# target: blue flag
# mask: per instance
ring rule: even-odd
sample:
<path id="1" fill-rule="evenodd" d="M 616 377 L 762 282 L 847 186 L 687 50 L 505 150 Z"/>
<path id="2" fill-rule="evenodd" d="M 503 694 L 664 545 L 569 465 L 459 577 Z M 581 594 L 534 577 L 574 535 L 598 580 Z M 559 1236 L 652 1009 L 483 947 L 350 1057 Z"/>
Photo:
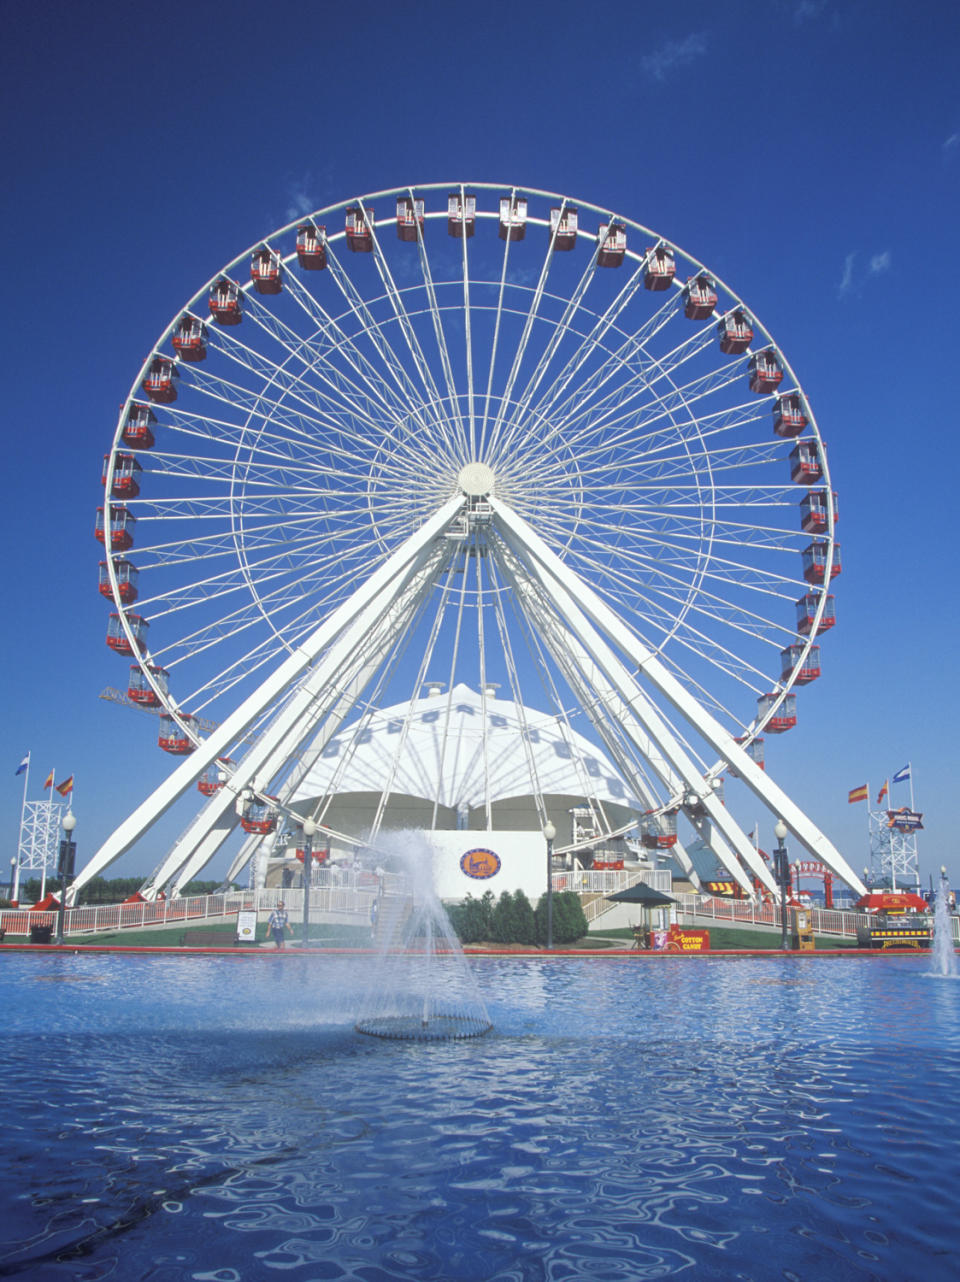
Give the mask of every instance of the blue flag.
<path id="1" fill-rule="evenodd" d="M 910 779 L 910 766 L 909 764 L 903 768 L 892 776 L 892 782 L 896 783 L 906 781 Z"/>
<path id="2" fill-rule="evenodd" d="M 30 754 L 28 753 L 22 760 L 14 775 L 18 775 L 25 772 L 29 766 Z"/>

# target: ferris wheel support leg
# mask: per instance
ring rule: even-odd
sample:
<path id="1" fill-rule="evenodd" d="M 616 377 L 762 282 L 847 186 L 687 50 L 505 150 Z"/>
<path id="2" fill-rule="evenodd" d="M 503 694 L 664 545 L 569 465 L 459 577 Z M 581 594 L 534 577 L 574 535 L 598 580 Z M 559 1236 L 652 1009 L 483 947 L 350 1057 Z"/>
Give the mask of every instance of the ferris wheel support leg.
<path id="1" fill-rule="evenodd" d="M 83 885 L 128 850 L 174 803 L 218 757 L 224 756 L 272 702 L 294 683 L 371 603 L 376 603 L 378 613 L 384 612 L 435 553 L 435 548 L 447 527 L 456 519 L 466 500 L 462 495 L 449 501 L 413 535 L 300 645 L 204 742 L 114 831 L 76 878 L 70 890 L 71 903 Z"/>
<path id="2" fill-rule="evenodd" d="M 609 711 L 618 706 L 621 712 L 613 711 L 613 718 L 621 728 L 629 712 L 608 685 L 605 692 L 593 684 L 582 674 L 591 668 L 589 655 L 568 632 L 564 631 L 556 617 L 538 609 L 535 618 L 544 642 L 580 703 L 591 723 L 638 799 L 647 809 L 656 809 L 656 804 L 644 780 L 634 767 L 617 736 L 612 730 L 609 715 L 606 720 L 598 714 L 597 707 L 604 707 Z M 669 855 L 676 861 L 696 890 L 701 889 L 701 881 L 683 844 L 678 841 L 669 851 Z M 515 576 L 508 567 L 504 567 L 505 574 L 512 582 L 518 601 L 525 601 L 528 594 L 522 592 Z M 674 792 L 680 785 L 680 781 L 670 772 L 668 786 Z"/>
<path id="3" fill-rule="evenodd" d="M 276 713 L 259 738 L 236 765 L 227 784 L 206 805 L 154 875 L 154 883 L 161 885 L 179 874 L 179 881 L 199 870 L 211 859 L 237 822 L 235 807 L 239 793 L 248 786 L 262 792 L 300 749 L 302 744 L 330 714 L 331 709 L 340 706 L 340 719 L 347 714 L 356 696 L 351 688 L 358 675 L 352 670 L 358 659 L 365 656 L 364 685 L 382 656 L 382 650 L 406 623 L 431 575 L 425 574 L 399 610 L 395 601 L 409 586 L 402 579 L 384 590 L 342 633 L 288 702 Z M 378 639 L 371 656 L 369 638 L 373 635 Z M 339 720 L 329 727 L 332 735 Z"/>
<path id="4" fill-rule="evenodd" d="M 533 580 L 538 583 L 558 617 L 584 648 L 600 674 L 599 680 L 595 671 L 584 674 L 589 686 L 597 691 L 600 680 L 611 684 L 629 716 L 623 720 L 623 728 L 660 778 L 669 786 L 679 778 L 685 791 L 696 795 L 698 807 L 707 813 L 735 853 L 772 892 L 775 888 L 770 873 L 761 862 L 746 835 L 709 787 L 704 788 L 704 779 L 696 764 L 675 737 L 641 688 L 578 607 L 577 598 L 587 587 L 559 562 L 562 578 L 555 573 L 553 564 L 545 565 L 542 558 L 531 555 L 525 536 L 536 537 L 522 521 L 517 530 L 510 524 L 518 518 L 510 512 L 501 529 L 512 552 L 518 557 Z M 750 896 L 754 889 L 745 877 L 737 859 L 730 861 L 730 851 L 718 845 L 713 849 Z M 498 516 L 507 511 L 498 504 L 494 509 Z"/>
<path id="5" fill-rule="evenodd" d="M 593 590 L 569 570 L 527 523 L 491 496 L 489 502 L 498 525 L 526 550 L 528 566 L 540 565 L 555 581 L 573 589 L 577 604 L 583 612 L 644 675 L 726 764 L 732 767 L 757 798 L 782 820 L 796 840 L 816 858 L 860 894 L 867 893 L 864 884 L 829 840 L 791 799 L 748 755 L 710 714 L 687 692 L 650 650 L 645 647 Z M 753 862 L 736 841 L 736 853 L 751 866 Z M 761 880 L 768 885 L 770 873 L 763 867 Z"/>
<path id="6" fill-rule="evenodd" d="M 370 644 L 371 630 L 366 613 L 346 630 L 338 646 L 347 663 L 357 655 L 368 654 L 363 668 L 345 682 L 337 672 L 328 679 L 327 689 L 332 697 L 322 710 L 308 709 L 284 737 L 278 740 L 274 754 L 260 766 L 259 777 L 270 780 L 289 765 L 293 755 L 294 771 L 278 791 L 280 806 L 286 806 L 301 780 L 350 712 L 364 689 L 372 678 L 397 634 L 403 630 L 416 607 L 419 593 L 413 592 L 403 608 L 381 628 Z M 174 879 L 174 890 L 197 874 L 211 859 L 229 834 L 218 829 L 207 835 L 195 835 L 192 843 L 183 842 L 179 866 L 163 865 L 164 879 Z M 259 835 L 253 835 L 245 841 L 227 874 L 227 880 L 232 880 L 261 843 Z M 315 736 L 309 750 L 300 760 L 300 746 L 309 735 Z"/>

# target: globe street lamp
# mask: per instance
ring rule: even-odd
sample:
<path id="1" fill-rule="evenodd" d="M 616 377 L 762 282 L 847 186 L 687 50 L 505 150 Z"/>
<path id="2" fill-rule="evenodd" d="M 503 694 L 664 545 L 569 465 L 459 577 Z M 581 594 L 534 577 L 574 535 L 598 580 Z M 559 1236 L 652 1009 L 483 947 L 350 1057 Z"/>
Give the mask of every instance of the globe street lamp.
<path id="1" fill-rule="evenodd" d="M 552 869 L 553 843 L 556 836 L 556 829 L 553 823 L 548 819 L 542 827 L 542 832 L 546 842 L 547 858 L 547 935 L 546 948 L 551 951 L 553 945 L 552 936 Z"/>
<path id="2" fill-rule="evenodd" d="M 312 878 L 312 845 L 317 826 L 315 821 L 308 815 L 302 823 L 302 830 L 304 842 L 303 859 L 303 884 L 304 890 L 302 946 L 307 948 L 309 939 L 310 890 Z"/>
<path id="3" fill-rule="evenodd" d="M 57 919 L 56 944 L 63 944 L 66 897 L 68 880 L 72 880 L 74 871 L 75 847 L 72 836 L 77 824 L 77 819 L 69 809 L 62 823 L 65 838 L 60 844 L 58 864 L 58 873 L 60 880 L 60 890 Z"/>
<path id="4" fill-rule="evenodd" d="M 787 942 L 786 892 L 790 877 L 787 850 L 783 843 L 788 830 L 782 819 L 778 819 L 774 827 L 774 832 L 778 842 L 774 852 L 776 876 L 780 886 L 781 908 L 781 949 L 787 950 Z"/>

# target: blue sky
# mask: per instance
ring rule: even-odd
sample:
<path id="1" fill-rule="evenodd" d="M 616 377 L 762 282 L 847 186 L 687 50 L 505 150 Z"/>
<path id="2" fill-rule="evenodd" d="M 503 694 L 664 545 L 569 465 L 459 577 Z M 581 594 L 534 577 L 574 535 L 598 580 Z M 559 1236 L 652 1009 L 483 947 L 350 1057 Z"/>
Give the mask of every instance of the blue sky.
<path id="1" fill-rule="evenodd" d="M 716 270 L 762 318 L 793 364 L 814 404 L 840 499 L 843 572 L 836 585 L 839 624 L 824 641 L 825 676 L 801 694 L 798 729 L 768 744 L 768 768 L 859 868 L 866 860 L 866 808 L 846 804 L 847 790 L 913 763 L 917 804 L 926 814 L 920 849 L 922 880 L 943 862 L 960 882 L 955 826 L 956 698 L 956 410 L 947 393 L 958 333 L 957 205 L 960 194 L 960 10 L 944 4 L 810 0 L 664 6 L 641 3 L 592 12 L 564 0 L 545 3 L 308 5 L 200 4 L 174 16 L 144 4 L 8 2 L 0 91 L 7 128 L 4 191 L 7 492 L 3 512 L 9 571 L 4 674 L 7 783 L 0 793 L 0 823 L 13 854 L 22 799 L 16 764 L 31 749 L 33 796 L 48 769 L 75 776 L 81 862 L 173 765 L 153 744 L 153 722 L 97 699 L 120 676 L 103 642 L 106 611 L 95 585 L 99 549 L 92 536 L 101 458 L 111 442 L 117 410 L 149 348 L 186 299 L 225 262 L 277 226 L 323 204 L 398 184 L 470 180 L 538 187 L 606 206 L 655 229 Z M 147 874 L 187 816 L 179 812 L 113 870 Z"/>

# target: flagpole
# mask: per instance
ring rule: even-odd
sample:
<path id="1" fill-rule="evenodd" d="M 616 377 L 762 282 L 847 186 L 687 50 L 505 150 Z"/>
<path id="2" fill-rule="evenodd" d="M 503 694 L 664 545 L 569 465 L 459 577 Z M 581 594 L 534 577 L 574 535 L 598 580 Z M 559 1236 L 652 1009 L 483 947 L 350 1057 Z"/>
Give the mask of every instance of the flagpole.
<path id="1" fill-rule="evenodd" d="M 11 898 L 18 901 L 19 897 L 20 869 L 20 858 L 27 797 L 31 753 L 28 749 L 26 764 L 21 811 L 20 830 L 18 836 L 18 840 L 16 861 L 14 883 L 11 889 Z"/>
<path id="2" fill-rule="evenodd" d="M 49 831 L 50 821 L 52 817 L 53 793 L 55 786 L 55 770 L 50 772 L 49 778 L 50 782 L 48 793 L 48 799 L 47 822 L 45 834 L 45 839 L 49 839 Z M 41 874 L 41 892 L 40 896 L 41 900 L 45 897 L 46 891 L 47 859 L 47 851 L 45 846 L 43 853 L 43 858 Z"/>

